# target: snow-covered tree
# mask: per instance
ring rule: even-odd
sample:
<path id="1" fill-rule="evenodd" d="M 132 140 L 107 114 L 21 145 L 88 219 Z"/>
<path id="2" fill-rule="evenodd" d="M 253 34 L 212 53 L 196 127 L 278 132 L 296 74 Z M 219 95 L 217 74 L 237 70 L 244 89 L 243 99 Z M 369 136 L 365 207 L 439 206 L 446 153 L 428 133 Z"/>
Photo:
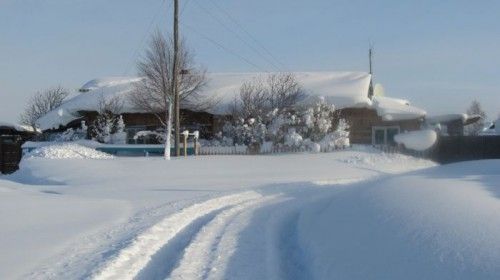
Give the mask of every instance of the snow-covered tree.
<path id="1" fill-rule="evenodd" d="M 90 136 L 95 140 L 102 143 L 111 143 L 112 138 L 112 134 L 116 133 L 118 129 L 118 124 L 120 117 L 121 119 L 120 113 L 122 110 L 123 105 L 123 101 L 115 97 L 107 99 L 102 94 L 98 106 L 98 114 L 96 118 L 93 122 L 91 126 L 91 131 Z"/>
<path id="2" fill-rule="evenodd" d="M 464 131 L 466 135 L 477 135 L 483 130 L 484 126 L 484 122 L 486 117 L 486 113 L 482 110 L 482 106 L 477 100 L 473 100 L 471 104 L 467 111 L 468 116 L 469 115 L 477 115 L 481 117 L 482 118 L 478 121 L 472 124 L 465 126 L 465 131 Z"/>
<path id="3" fill-rule="evenodd" d="M 116 129 L 116 133 L 123 133 L 125 130 L 125 125 L 122 115 L 120 115 L 117 121 Z"/>

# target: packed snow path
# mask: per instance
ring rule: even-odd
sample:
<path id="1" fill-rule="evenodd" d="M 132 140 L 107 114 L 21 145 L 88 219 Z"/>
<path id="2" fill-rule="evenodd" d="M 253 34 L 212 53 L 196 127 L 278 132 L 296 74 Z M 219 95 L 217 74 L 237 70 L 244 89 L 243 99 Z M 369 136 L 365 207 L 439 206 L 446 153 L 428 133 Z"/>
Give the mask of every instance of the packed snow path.
<path id="1" fill-rule="evenodd" d="M 94 279 L 267 279 L 273 278 L 290 279 L 308 279 L 307 273 L 296 238 L 297 217 L 302 206 L 324 197 L 326 189 L 300 186 L 269 187 L 264 191 L 251 191 L 220 197 L 190 206 L 165 219 L 137 237 L 131 245 L 123 250 L 96 273 Z M 337 192 L 330 189 L 328 193 Z"/>
<path id="2" fill-rule="evenodd" d="M 325 188 L 312 188 L 308 184 L 267 187 L 266 190 L 244 192 L 216 198 L 190 206 L 168 217 L 137 237 L 130 246 L 122 250 L 99 271 L 95 273 L 95 279 L 257 279 L 307 279 L 307 271 L 301 259 L 301 253 L 296 238 L 296 227 L 298 214 L 303 205 L 325 197 L 325 193 L 333 193 L 339 191 Z"/>

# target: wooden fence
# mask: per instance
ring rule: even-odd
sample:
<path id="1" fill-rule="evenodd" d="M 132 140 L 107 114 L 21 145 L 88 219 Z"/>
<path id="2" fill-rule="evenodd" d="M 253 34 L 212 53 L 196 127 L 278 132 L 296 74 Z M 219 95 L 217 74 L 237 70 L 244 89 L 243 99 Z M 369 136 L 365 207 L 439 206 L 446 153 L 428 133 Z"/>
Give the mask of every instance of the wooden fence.
<path id="1" fill-rule="evenodd" d="M 440 136 L 434 147 L 425 151 L 415 151 L 396 146 L 384 146 L 376 147 L 387 153 L 398 153 L 405 154 L 417 157 L 427 158 L 442 164 L 457 162 L 471 160 L 494 159 L 500 159 L 500 136 Z"/>
<path id="2" fill-rule="evenodd" d="M 445 137 L 440 137 L 436 145 L 431 151 L 430 158 L 440 163 L 447 163 L 471 160 L 490 159 L 500 159 L 500 136 L 443 136 Z"/>
<path id="3" fill-rule="evenodd" d="M 0 136 L 0 173 L 7 174 L 15 172 L 19 167 L 19 163 L 22 157 L 21 145 L 19 141 L 18 137 L 12 136 Z"/>

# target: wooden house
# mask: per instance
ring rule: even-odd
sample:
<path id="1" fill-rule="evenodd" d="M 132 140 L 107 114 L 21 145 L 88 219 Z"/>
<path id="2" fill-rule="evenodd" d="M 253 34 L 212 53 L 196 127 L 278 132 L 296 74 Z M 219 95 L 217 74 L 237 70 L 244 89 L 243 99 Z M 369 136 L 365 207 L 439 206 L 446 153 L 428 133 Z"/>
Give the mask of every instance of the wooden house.
<path id="1" fill-rule="evenodd" d="M 341 116 L 347 120 L 351 128 L 351 143 L 382 145 L 389 145 L 394 143 L 393 136 L 399 132 L 419 129 L 425 117 L 425 111 L 410 105 L 408 101 L 400 99 L 370 95 L 371 74 L 362 72 L 298 72 L 294 74 L 306 93 L 306 100 L 321 97 L 330 104 L 334 104 L 339 111 Z M 139 131 L 153 130 L 159 127 L 159 123 L 153 114 L 139 110 L 132 105 L 126 98 L 139 78 L 118 77 L 93 80 L 87 83 L 79 90 L 79 94 L 66 101 L 60 106 L 39 120 L 40 128 L 46 132 L 57 131 L 79 126 L 82 120 L 91 123 L 96 117 L 100 101 L 117 97 L 124 101 L 120 112 L 126 125 L 127 143 L 137 143 L 133 136 Z M 184 129 L 199 130 L 202 138 L 209 138 L 221 130 L 222 126 L 230 114 L 229 105 L 239 93 L 239 89 L 242 84 L 265 74 L 253 73 L 218 73 L 208 75 L 207 85 L 201 94 L 215 97 L 219 102 L 211 108 L 204 111 L 193 111 L 181 107 L 181 122 Z"/>

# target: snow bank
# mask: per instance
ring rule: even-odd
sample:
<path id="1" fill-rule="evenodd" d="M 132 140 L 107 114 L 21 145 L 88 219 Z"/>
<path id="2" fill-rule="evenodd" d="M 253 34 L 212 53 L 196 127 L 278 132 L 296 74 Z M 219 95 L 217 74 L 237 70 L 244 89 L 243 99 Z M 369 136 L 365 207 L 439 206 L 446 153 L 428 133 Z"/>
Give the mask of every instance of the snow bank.
<path id="1" fill-rule="evenodd" d="M 369 183 L 361 183 L 309 206 L 299 217 L 298 228 L 298 238 L 300 247 L 306 254 L 306 259 L 313 279 L 499 279 L 500 275 L 500 202 L 500 190 L 497 185 L 500 180 L 499 160 L 469 162 L 435 167 L 430 169 L 384 179 Z"/>
<path id="2" fill-rule="evenodd" d="M 87 147 L 74 143 L 53 143 L 53 144 L 42 146 L 37 148 L 30 152 L 25 155 L 25 158 L 35 158 L 58 159 L 109 159 L 113 158 L 113 156 L 96 150 L 91 148 Z"/>
<path id="3" fill-rule="evenodd" d="M 394 139 L 397 143 L 405 146 L 405 148 L 418 151 L 424 151 L 430 148 L 434 145 L 437 140 L 437 133 L 433 130 L 428 129 L 428 130 L 413 131 L 399 134 L 395 135 Z"/>

